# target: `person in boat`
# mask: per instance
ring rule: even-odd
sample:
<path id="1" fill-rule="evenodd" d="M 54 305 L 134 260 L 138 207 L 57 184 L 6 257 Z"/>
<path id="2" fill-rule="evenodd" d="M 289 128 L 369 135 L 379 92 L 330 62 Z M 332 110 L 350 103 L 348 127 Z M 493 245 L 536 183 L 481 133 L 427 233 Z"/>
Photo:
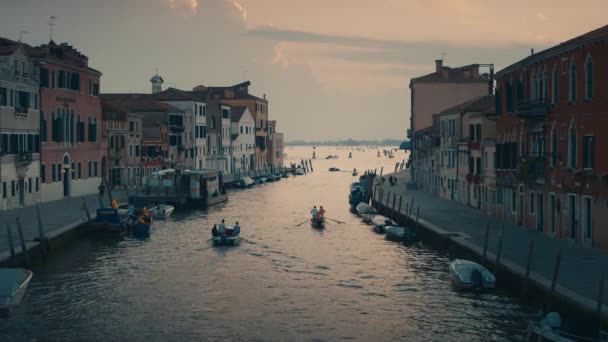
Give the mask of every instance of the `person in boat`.
<path id="1" fill-rule="evenodd" d="M 218 225 L 214 224 L 212 230 L 211 230 L 213 238 L 214 237 L 215 237 L 219 236 L 219 232 L 218 231 L 217 226 Z"/>
<path id="2" fill-rule="evenodd" d="M 139 218 L 139 222 L 147 225 L 151 224 L 151 216 L 149 210 L 145 207 L 144 207 L 141 215 Z"/>
<path id="3" fill-rule="evenodd" d="M 222 221 L 219 225 L 218 229 L 220 236 L 225 237 L 226 235 L 225 225 L 225 221 L 223 218 Z"/>
<path id="4" fill-rule="evenodd" d="M 315 205 L 311 211 L 312 218 L 316 218 L 318 215 L 318 211 L 316 207 Z"/>
<path id="5" fill-rule="evenodd" d="M 114 209 L 118 209 L 118 203 L 114 198 L 111 202 L 111 207 Z"/>
<path id="6" fill-rule="evenodd" d="M 324 206 L 320 206 L 320 209 L 318 213 L 317 219 L 320 220 L 324 220 L 324 215 L 326 212 L 323 207 Z"/>
<path id="7" fill-rule="evenodd" d="M 237 220 L 236 223 L 233 228 L 233 236 L 239 236 L 240 232 L 240 228 L 239 223 Z"/>

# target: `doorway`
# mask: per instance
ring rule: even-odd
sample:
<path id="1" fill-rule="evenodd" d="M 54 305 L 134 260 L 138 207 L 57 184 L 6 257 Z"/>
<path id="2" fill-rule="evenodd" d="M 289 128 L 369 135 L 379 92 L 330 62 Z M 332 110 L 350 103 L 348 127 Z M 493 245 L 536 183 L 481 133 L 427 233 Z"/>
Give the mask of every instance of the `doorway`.
<path id="1" fill-rule="evenodd" d="M 18 183 L 19 201 L 20 206 L 24 206 L 25 204 L 24 195 L 25 197 L 25 183 L 23 178 L 19 178 Z"/>
<path id="2" fill-rule="evenodd" d="M 576 207 L 576 196 L 573 194 L 569 194 L 568 197 L 568 205 L 569 223 L 570 239 L 572 239 L 576 241 L 577 232 Z"/>
<path id="3" fill-rule="evenodd" d="M 70 178 L 71 180 L 70 173 L 70 160 L 68 155 L 65 155 L 63 159 L 63 193 L 64 197 L 69 197 L 70 195 Z"/>

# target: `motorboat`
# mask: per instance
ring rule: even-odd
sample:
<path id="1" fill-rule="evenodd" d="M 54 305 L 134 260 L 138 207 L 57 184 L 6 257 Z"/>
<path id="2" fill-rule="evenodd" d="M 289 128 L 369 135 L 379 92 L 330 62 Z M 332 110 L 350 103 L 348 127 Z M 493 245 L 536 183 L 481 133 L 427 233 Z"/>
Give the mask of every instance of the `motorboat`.
<path id="1" fill-rule="evenodd" d="M 495 287 L 496 279 L 494 275 L 484 267 L 472 261 L 460 259 L 456 259 L 449 263 L 450 277 L 453 285 L 458 289 L 490 289 Z"/>
<path id="2" fill-rule="evenodd" d="M 385 233 L 385 227 L 388 226 L 398 226 L 395 222 L 388 218 L 384 216 L 380 215 L 375 215 L 372 219 L 371 221 L 373 226 L 374 231 L 381 234 Z"/>
<path id="3" fill-rule="evenodd" d="M 235 234 L 234 230 L 234 226 L 225 226 L 225 235 L 218 235 L 213 236 L 212 234 L 212 239 L 214 246 L 232 246 L 238 244 L 240 237 L 240 230 Z"/>
<path id="4" fill-rule="evenodd" d="M 359 187 L 352 188 L 351 186 L 351 190 L 349 196 L 349 200 L 350 210 L 354 212 L 356 212 L 356 208 L 358 204 L 362 202 L 364 197 L 363 193 Z"/>
<path id="5" fill-rule="evenodd" d="M 355 189 L 359 189 L 362 190 L 362 186 L 361 182 L 352 182 L 350 186 L 350 190 L 351 192 L 355 190 Z"/>
<path id="6" fill-rule="evenodd" d="M 142 214 L 138 217 L 134 216 L 135 215 L 130 216 L 130 228 L 134 236 L 145 237 L 149 236 L 153 219 L 151 215 Z"/>
<path id="7" fill-rule="evenodd" d="M 411 241 L 415 240 L 416 234 L 415 230 L 409 227 L 395 226 L 386 226 L 384 229 L 386 233 L 386 239 L 396 241 Z"/>
<path id="8" fill-rule="evenodd" d="M 165 204 L 161 204 L 150 208 L 150 212 L 152 215 L 154 219 L 163 219 L 168 218 L 172 214 L 175 209 L 175 207 L 171 205 Z"/>
<path id="9" fill-rule="evenodd" d="M 305 173 L 304 169 L 300 166 L 295 169 L 295 175 L 304 175 Z"/>
<path id="10" fill-rule="evenodd" d="M 338 156 L 334 155 L 330 155 L 325 158 L 326 159 L 338 159 Z"/>
<path id="11" fill-rule="evenodd" d="M 247 176 L 248 177 L 244 177 L 236 182 L 235 185 L 236 187 L 241 188 L 248 188 L 254 184 L 255 184 L 255 182 L 252 178 Z"/>
<path id="12" fill-rule="evenodd" d="M 329 168 L 329 171 L 333 172 L 337 172 L 341 170 L 340 169 L 336 167 L 333 167 Z"/>
<path id="13" fill-rule="evenodd" d="M 120 216 L 118 209 L 112 208 L 98 208 L 96 211 L 96 217 L 91 221 L 89 225 L 90 231 L 106 233 L 115 234 L 121 234 L 127 231 L 128 227 L 124 220 Z"/>
<path id="14" fill-rule="evenodd" d="M 325 219 L 323 218 L 315 217 L 310 219 L 311 223 L 311 225 L 313 228 L 324 229 L 325 227 Z"/>
<path id="15" fill-rule="evenodd" d="M 348 157 L 349 159 L 352 158 L 352 152 L 349 152 L 349 156 Z"/>
<path id="16" fill-rule="evenodd" d="M 32 271 L 22 268 L 0 268 L 0 313 L 9 314 L 12 308 L 20 303 L 24 295 L 33 275 Z"/>
<path id="17" fill-rule="evenodd" d="M 357 176 L 358 174 L 356 167 L 354 170 L 353 168 L 352 176 Z"/>

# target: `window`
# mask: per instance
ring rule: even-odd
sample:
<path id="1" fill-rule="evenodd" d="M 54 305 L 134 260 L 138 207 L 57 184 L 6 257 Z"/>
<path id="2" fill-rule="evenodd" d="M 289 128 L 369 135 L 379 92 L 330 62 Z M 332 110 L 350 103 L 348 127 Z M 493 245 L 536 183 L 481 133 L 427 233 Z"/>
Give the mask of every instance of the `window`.
<path id="1" fill-rule="evenodd" d="M 594 137 L 591 135 L 584 135 L 583 138 L 583 169 L 594 169 L 595 149 Z"/>
<path id="2" fill-rule="evenodd" d="M 32 193 L 32 178 L 28 178 L 28 192 L 31 193 Z"/>
<path id="3" fill-rule="evenodd" d="M 72 180 L 75 180 L 76 178 L 76 166 L 75 162 L 72 162 L 71 165 L 71 176 Z"/>
<path id="4" fill-rule="evenodd" d="M 91 178 L 92 176 L 92 162 L 90 161 L 88 161 L 88 178 Z"/>
<path id="5" fill-rule="evenodd" d="M 558 139 L 556 131 L 555 126 L 553 126 L 551 132 L 551 164 L 552 168 L 557 166 L 558 148 Z"/>
<path id="6" fill-rule="evenodd" d="M 133 157 L 133 145 L 131 144 L 129 144 L 129 157 Z"/>
<path id="7" fill-rule="evenodd" d="M 477 124 L 476 127 L 476 137 L 475 141 L 481 141 L 481 124 Z"/>
<path id="8" fill-rule="evenodd" d="M 82 166 L 80 161 L 79 160 L 77 167 L 78 167 L 77 170 L 77 178 L 80 179 L 82 178 Z"/>
<path id="9" fill-rule="evenodd" d="M 511 194 L 511 206 L 512 212 L 516 212 L 517 210 L 516 201 L 517 203 L 517 193 L 516 191 L 512 191 Z"/>
<path id="10" fill-rule="evenodd" d="M 535 198 L 534 193 L 530 193 L 529 206 L 529 214 L 532 215 L 535 213 L 535 206 L 534 208 Z"/>
<path id="11" fill-rule="evenodd" d="M 6 182 L 2 182 L 2 198 L 7 198 L 7 184 Z"/>
<path id="12" fill-rule="evenodd" d="M 56 83 L 55 72 L 53 69 L 51 72 L 51 85 L 53 89 L 56 87 Z"/>
<path id="13" fill-rule="evenodd" d="M 469 126 L 469 137 L 470 141 L 474 141 L 475 139 L 475 125 L 471 124 Z"/>
<path id="14" fill-rule="evenodd" d="M 129 132 L 134 132 L 134 123 L 133 121 L 129 121 Z"/>
<path id="15" fill-rule="evenodd" d="M 585 99 L 589 100 L 593 97 L 594 91 L 594 76 L 593 63 L 590 56 L 588 56 L 585 65 Z"/>
<path id="16" fill-rule="evenodd" d="M 576 78 L 577 73 L 576 70 L 576 65 L 573 59 L 570 66 L 569 77 L 569 101 L 572 102 L 576 102 L 577 92 L 576 85 L 577 87 Z"/>
<path id="17" fill-rule="evenodd" d="M 577 164 L 577 138 L 576 131 L 573 124 L 572 124 L 569 130 L 568 139 L 568 168 L 573 169 L 575 169 Z"/>
<path id="18" fill-rule="evenodd" d="M 38 182 L 40 182 L 40 178 L 38 177 L 36 177 L 35 180 L 35 192 L 39 192 L 40 183 Z"/>
<path id="19" fill-rule="evenodd" d="M 43 163 L 41 164 L 40 175 L 42 183 L 45 183 L 46 181 L 46 165 Z"/>
<path id="20" fill-rule="evenodd" d="M 57 181 L 61 181 L 62 179 L 61 180 L 62 175 L 62 171 L 65 171 L 62 169 L 63 165 L 62 163 L 59 163 L 55 166 L 57 166 Z"/>
<path id="21" fill-rule="evenodd" d="M 582 212 L 582 220 L 584 239 L 588 240 L 592 239 L 592 198 L 588 197 L 583 197 Z"/>
<path id="22" fill-rule="evenodd" d="M 15 189 L 16 191 L 15 185 L 15 181 L 13 181 L 15 180 L 11 181 L 11 196 L 14 197 L 15 195 Z"/>
<path id="23" fill-rule="evenodd" d="M 138 157 L 140 156 L 140 147 L 139 145 L 135 145 L 135 156 Z"/>
<path id="24" fill-rule="evenodd" d="M 56 175 L 56 167 L 55 163 L 52 163 L 52 175 L 51 182 L 55 182 L 57 178 Z"/>
<path id="25" fill-rule="evenodd" d="M 94 177 L 98 177 L 98 162 L 96 161 L 94 161 Z"/>
<path id="26" fill-rule="evenodd" d="M 552 104 L 556 104 L 558 103 L 559 91 L 559 69 L 557 64 L 556 64 L 553 69 L 552 82 Z"/>

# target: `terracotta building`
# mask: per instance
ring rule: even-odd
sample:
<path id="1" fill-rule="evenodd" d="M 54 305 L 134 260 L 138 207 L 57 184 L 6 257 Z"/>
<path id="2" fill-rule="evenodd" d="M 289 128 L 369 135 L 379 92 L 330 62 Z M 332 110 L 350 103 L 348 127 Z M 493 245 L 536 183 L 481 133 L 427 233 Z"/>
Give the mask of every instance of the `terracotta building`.
<path id="1" fill-rule="evenodd" d="M 106 148 L 101 141 L 100 135 L 102 115 L 99 94 L 101 73 L 88 65 L 88 58 L 71 46 L 64 43 L 57 45 L 52 41 L 48 44 L 32 49 L 30 54 L 40 62 L 40 125 L 42 132 L 41 142 L 42 162 L 40 171 L 42 182 L 42 201 L 56 200 L 61 198 L 95 193 L 107 170 Z"/>
<path id="2" fill-rule="evenodd" d="M 498 203 L 501 207 L 500 215 L 531 229 L 588 246 L 608 248 L 608 231 L 600 224 L 608 218 L 608 159 L 601 156 L 608 146 L 608 137 L 605 133 L 608 127 L 608 25 L 577 37 L 538 53 L 534 53 L 497 73 L 497 94 L 499 114 L 496 156 Z"/>

